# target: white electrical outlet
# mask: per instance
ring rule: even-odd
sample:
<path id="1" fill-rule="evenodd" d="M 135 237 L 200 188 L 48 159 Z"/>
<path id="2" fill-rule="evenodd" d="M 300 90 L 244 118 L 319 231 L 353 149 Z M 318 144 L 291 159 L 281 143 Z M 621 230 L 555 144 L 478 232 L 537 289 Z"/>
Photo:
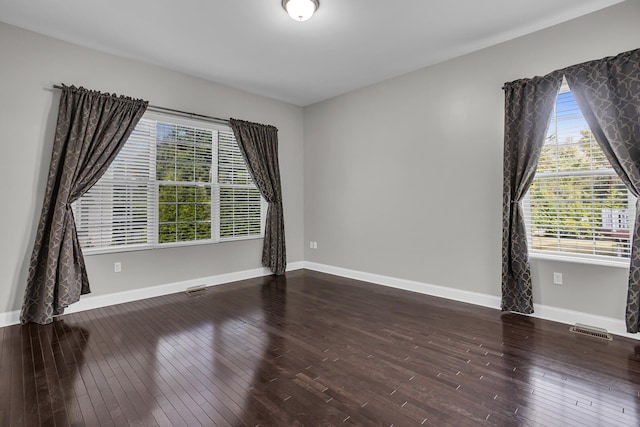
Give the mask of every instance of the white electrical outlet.
<path id="1" fill-rule="evenodd" d="M 313 249 L 317 249 L 317 242 L 313 241 L 308 242 L 310 243 L 310 248 Z"/>
<path id="2" fill-rule="evenodd" d="M 563 277 L 562 273 L 558 272 L 554 272 L 553 275 L 553 283 L 556 285 L 562 285 L 563 283 Z"/>
<path id="3" fill-rule="evenodd" d="M 122 268 L 122 266 L 121 262 L 115 262 L 114 265 L 114 272 L 118 273 L 121 272 Z"/>

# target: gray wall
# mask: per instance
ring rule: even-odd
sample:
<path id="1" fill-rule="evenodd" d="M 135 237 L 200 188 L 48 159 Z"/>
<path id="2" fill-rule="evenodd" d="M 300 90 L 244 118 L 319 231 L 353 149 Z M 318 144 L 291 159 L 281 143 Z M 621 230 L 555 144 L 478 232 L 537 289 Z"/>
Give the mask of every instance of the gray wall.
<path id="1" fill-rule="evenodd" d="M 0 130 L 2 149 L 0 160 L 0 192 L 4 205 L 0 211 L 0 222 L 3 228 L 0 241 L 0 313 L 16 310 L 21 306 L 35 230 L 40 212 L 51 152 L 59 95 L 51 85 L 62 83 L 80 85 L 93 89 L 147 99 L 151 104 L 220 117 L 232 117 L 275 125 L 279 130 L 279 150 L 285 212 L 288 262 L 298 262 L 303 260 L 303 171 L 303 112 L 302 108 L 213 84 L 153 66 L 100 53 L 0 23 Z M 86 262 L 94 296 L 261 267 L 261 239 L 233 243 L 88 256 Z M 113 273 L 113 261 L 122 261 L 122 273 Z"/>
<path id="2" fill-rule="evenodd" d="M 504 82 L 547 73 L 562 67 L 640 47 L 640 1 L 628 1 L 566 23 L 399 77 L 305 108 L 304 121 L 304 195 L 305 241 L 318 241 L 318 249 L 305 248 L 305 260 L 334 266 L 498 296 L 500 292 L 503 93 L 501 87 Z M 551 306 L 619 319 L 623 319 L 628 269 L 534 260 L 532 264 L 535 302 Z M 564 272 L 564 286 L 552 286 L 553 271 Z"/>

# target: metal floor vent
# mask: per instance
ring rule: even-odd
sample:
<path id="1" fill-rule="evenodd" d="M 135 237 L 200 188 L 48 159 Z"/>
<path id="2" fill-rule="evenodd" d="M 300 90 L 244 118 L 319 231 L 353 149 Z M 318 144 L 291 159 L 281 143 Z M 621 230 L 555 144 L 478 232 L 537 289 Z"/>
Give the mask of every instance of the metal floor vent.
<path id="1" fill-rule="evenodd" d="M 207 287 L 204 285 L 199 285 L 191 287 L 190 287 L 185 290 L 185 292 L 187 295 L 191 295 L 205 291 L 206 291 Z"/>
<path id="2" fill-rule="evenodd" d="M 591 336 L 600 339 L 611 341 L 613 340 L 613 336 L 605 329 L 595 327 L 587 325 L 576 323 L 575 325 L 570 327 L 569 331 L 579 334 Z"/>

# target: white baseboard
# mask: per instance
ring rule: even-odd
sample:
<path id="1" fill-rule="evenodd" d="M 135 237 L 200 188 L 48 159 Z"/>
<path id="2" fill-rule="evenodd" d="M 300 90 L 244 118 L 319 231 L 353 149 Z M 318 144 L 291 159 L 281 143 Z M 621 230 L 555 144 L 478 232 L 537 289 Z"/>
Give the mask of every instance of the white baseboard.
<path id="1" fill-rule="evenodd" d="M 80 301 L 70 306 L 65 310 L 65 314 L 74 313 L 97 308 L 160 296 L 184 291 L 189 287 L 202 285 L 211 286 L 270 275 L 270 270 L 266 268 L 253 269 L 200 278 L 172 283 L 103 295 L 93 296 L 89 295 L 81 297 Z M 11 311 L 13 312 L 0 313 L 0 327 L 14 325 L 20 323 L 20 311 Z M 292 263 L 287 264 L 287 271 L 297 270 L 303 268 L 303 261 Z"/>
<path id="2" fill-rule="evenodd" d="M 472 304 L 499 310 L 500 304 L 500 298 L 496 296 L 386 276 L 310 262 L 301 261 L 288 264 L 287 271 L 299 270 L 305 268 L 311 270 L 395 288 Z M 65 310 L 67 314 L 144 299 L 183 291 L 189 287 L 201 285 L 212 286 L 269 275 L 270 271 L 265 268 L 253 269 L 172 283 L 110 294 L 104 295 L 82 297 L 80 301 L 72 305 Z M 530 316 L 571 325 L 580 323 L 606 329 L 613 334 L 630 338 L 640 340 L 640 334 L 627 334 L 624 320 L 601 316 L 544 305 L 534 304 L 535 313 Z M 20 311 L 0 312 L 0 327 L 20 324 Z"/>
<path id="3" fill-rule="evenodd" d="M 463 290 L 424 283 L 420 282 L 380 275 L 305 261 L 304 268 L 311 270 L 395 288 L 448 299 L 500 310 L 500 297 Z M 534 313 L 529 316 L 571 325 L 579 323 L 606 329 L 613 334 L 630 338 L 640 340 L 640 334 L 627 334 L 624 320 L 622 320 L 538 304 L 534 304 Z"/>
<path id="4" fill-rule="evenodd" d="M 493 308 L 500 308 L 500 297 L 452 288 L 440 286 L 414 281 L 369 273 L 305 261 L 303 268 L 325 273 L 395 288 L 468 303 Z"/>
<path id="5" fill-rule="evenodd" d="M 534 317 L 566 324 L 571 325 L 578 323 L 605 329 L 610 333 L 621 336 L 633 339 L 640 340 L 640 334 L 632 334 L 626 332 L 626 324 L 624 320 L 607 317 L 549 306 L 538 304 L 534 304 L 534 312 L 530 317 Z"/>
<path id="6" fill-rule="evenodd" d="M 20 311 L 18 310 L 16 311 L 6 312 L 0 313 L 0 327 L 8 326 L 18 324 L 20 323 Z"/>

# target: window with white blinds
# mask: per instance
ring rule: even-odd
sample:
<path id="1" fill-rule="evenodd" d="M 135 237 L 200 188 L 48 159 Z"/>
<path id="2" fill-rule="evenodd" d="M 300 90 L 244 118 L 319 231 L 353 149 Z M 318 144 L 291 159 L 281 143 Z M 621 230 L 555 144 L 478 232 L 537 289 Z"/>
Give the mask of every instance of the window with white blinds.
<path id="1" fill-rule="evenodd" d="M 253 183 L 237 144 L 231 131 L 227 132 L 220 132 L 218 148 L 218 180 L 220 191 L 219 219 L 220 225 L 220 238 L 225 239 L 240 236 L 250 236 L 260 232 L 262 223 L 260 213 L 260 205 L 261 195 Z"/>
<path id="2" fill-rule="evenodd" d="M 534 180 L 523 203 L 530 250 L 533 255 L 549 255 L 559 258 L 578 258 L 587 262 L 602 262 L 621 261 L 630 257 L 630 234 L 634 213 L 635 200 L 612 168 L 592 134 L 567 85 L 564 83 L 557 97 L 556 103 Z"/>
<path id="3" fill-rule="evenodd" d="M 146 112 L 106 173 L 89 191 L 72 205 L 80 242 L 85 253 L 127 250 L 215 242 L 259 237 L 263 235 L 266 204 L 253 182 L 230 128 L 209 123 Z"/>

